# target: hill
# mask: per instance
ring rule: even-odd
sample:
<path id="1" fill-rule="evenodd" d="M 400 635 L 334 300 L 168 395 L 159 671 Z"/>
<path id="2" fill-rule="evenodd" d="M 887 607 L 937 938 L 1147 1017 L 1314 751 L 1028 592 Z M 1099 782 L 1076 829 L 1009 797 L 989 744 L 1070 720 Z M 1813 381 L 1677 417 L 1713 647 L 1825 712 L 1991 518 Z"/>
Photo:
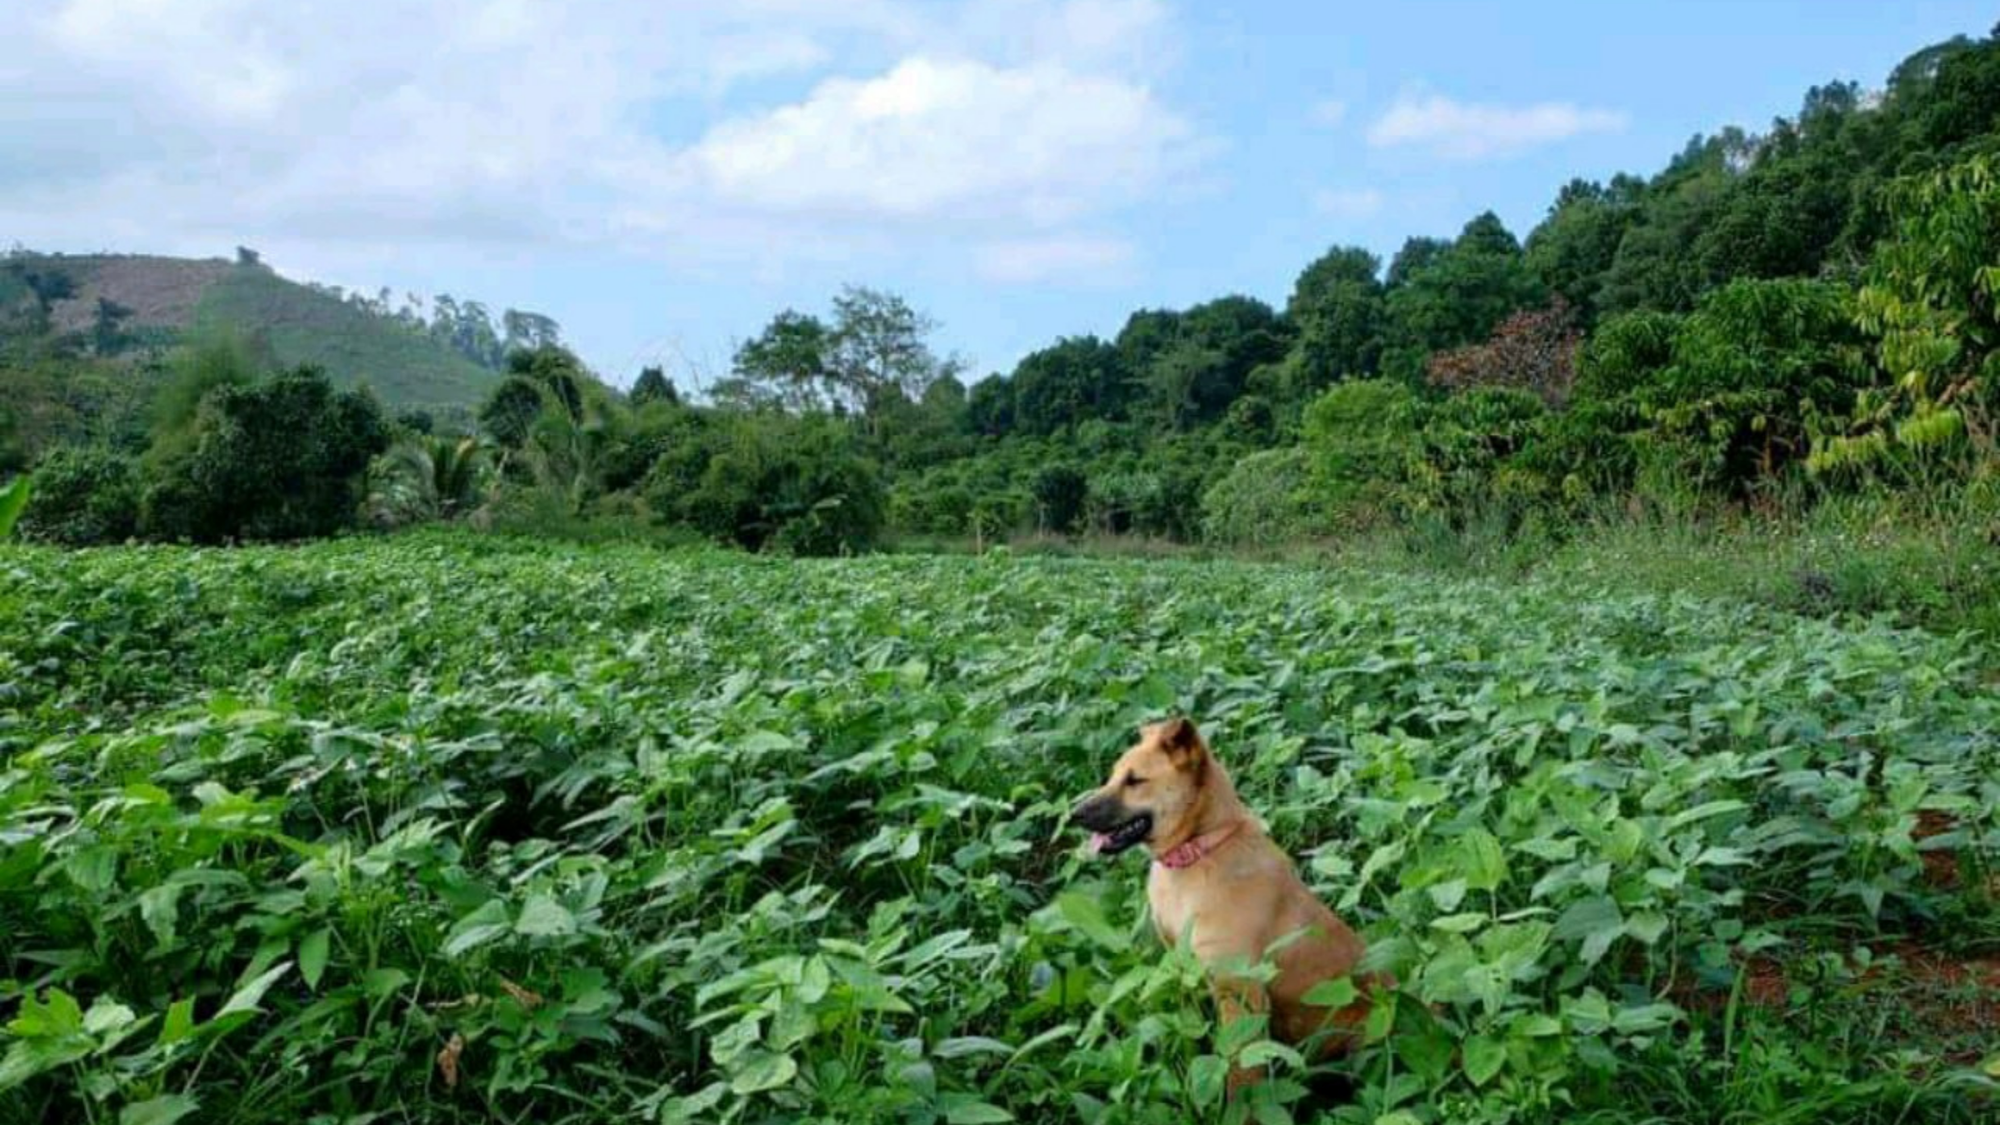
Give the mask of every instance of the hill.
<path id="1" fill-rule="evenodd" d="M 226 329 L 260 341 L 279 365 L 316 364 L 341 386 L 368 385 L 391 410 L 426 409 L 443 413 L 462 413 L 476 407 L 500 381 L 499 373 L 469 360 L 425 332 L 342 299 L 337 293 L 285 278 L 263 264 L 139 255 L 37 255 L 32 258 L 34 272 L 57 281 L 52 289 L 45 284 L 49 328 L 57 333 L 91 334 L 103 321 L 106 307 L 113 307 L 118 333 L 133 343 L 168 343 L 191 329 Z M 11 275 L 0 292 L 0 303 L 12 304 L 34 295 L 33 287 Z"/>

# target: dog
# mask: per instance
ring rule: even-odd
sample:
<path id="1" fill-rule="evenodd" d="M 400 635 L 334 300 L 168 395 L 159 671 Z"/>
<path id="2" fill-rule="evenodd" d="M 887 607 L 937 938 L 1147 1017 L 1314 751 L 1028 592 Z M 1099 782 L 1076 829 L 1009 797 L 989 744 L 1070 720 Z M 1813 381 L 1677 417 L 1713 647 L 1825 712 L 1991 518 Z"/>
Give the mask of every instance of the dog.
<path id="1" fill-rule="evenodd" d="M 1069 821 L 1091 832 L 1089 849 L 1107 857 L 1144 845 L 1153 857 L 1147 888 L 1151 917 L 1161 940 L 1171 948 L 1185 933 L 1195 955 L 1207 970 L 1212 995 L 1223 1023 L 1245 1016 L 1267 1015 L 1270 1037 L 1297 1048 L 1319 1036 L 1319 1058 L 1338 1057 L 1354 1048 L 1371 1007 L 1369 992 L 1394 985 L 1387 972 L 1354 975 L 1355 999 L 1340 1008 L 1309 1005 L 1303 999 L 1320 982 L 1352 976 L 1365 951 L 1365 942 L 1303 884 L 1292 863 L 1239 798 L 1225 769 L 1190 720 L 1177 717 L 1143 727 L 1138 741 L 1117 759 L 1105 784 L 1080 800 L 1070 813 Z M 1263 1079 L 1263 1067 L 1232 1068 L 1227 1083 L 1232 1094 Z M 1274 945 L 1276 976 L 1265 984 L 1241 971 L 1262 962 Z"/>

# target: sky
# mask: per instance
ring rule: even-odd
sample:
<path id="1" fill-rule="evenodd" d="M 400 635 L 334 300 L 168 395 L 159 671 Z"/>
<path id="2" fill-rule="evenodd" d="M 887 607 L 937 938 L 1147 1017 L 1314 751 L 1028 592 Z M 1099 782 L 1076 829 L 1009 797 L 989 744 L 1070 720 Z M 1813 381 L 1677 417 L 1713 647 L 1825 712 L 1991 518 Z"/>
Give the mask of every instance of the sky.
<path id="1" fill-rule="evenodd" d="M 933 344 L 983 376 L 1064 335 L 1114 335 L 1130 312 L 1244 293 L 1281 306 L 1301 268 L 1333 244 L 1363 245 L 1387 259 L 1408 235 L 1447 236 L 1488 208 L 1524 237 L 1568 178 L 1654 172 L 1694 134 L 1793 114 L 1809 85 L 1843 79 L 1876 89 L 1902 57 L 1942 38 L 1991 32 L 1997 12 L 1976 0 L 1488 0 L 1297 0 L 1239 3 L 1105 0 L 6 0 L 0 17 L 0 238 L 39 250 L 227 256 L 247 244 L 284 275 L 373 291 L 440 293 L 550 314 L 591 367 L 618 386 L 655 362 L 690 390 L 727 374 L 731 351 L 783 308 L 822 313 L 846 282 L 898 292 L 939 324 Z"/>

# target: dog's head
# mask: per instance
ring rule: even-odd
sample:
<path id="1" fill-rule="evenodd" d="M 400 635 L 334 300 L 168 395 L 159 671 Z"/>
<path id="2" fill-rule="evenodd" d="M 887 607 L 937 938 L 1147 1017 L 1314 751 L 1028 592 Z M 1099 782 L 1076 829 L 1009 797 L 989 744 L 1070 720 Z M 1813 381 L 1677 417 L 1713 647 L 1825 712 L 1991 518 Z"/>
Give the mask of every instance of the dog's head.
<path id="1" fill-rule="evenodd" d="M 1144 843 L 1184 838 L 1198 809 L 1198 797 L 1208 775 L 1209 751 L 1201 736 L 1189 720 L 1179 717 L 1143 727 L 1138 741 L 1118 758 L 1106 783 L 1086 796 L 1072 811 L 1070 820 L 1091 832 L 1090 847 L 1095 854 L 1115 854 Z"/>

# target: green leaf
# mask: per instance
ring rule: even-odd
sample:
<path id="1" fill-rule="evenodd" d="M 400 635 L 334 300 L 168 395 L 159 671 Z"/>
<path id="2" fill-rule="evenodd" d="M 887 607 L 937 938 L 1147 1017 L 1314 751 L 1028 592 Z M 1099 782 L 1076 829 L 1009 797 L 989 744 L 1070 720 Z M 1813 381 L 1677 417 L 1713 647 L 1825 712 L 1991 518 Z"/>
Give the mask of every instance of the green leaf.
<path id="1" fill-rule="evenodd" d="M 10 534 L 27 505 L 31 490 L 30 477 L 26 474 L 19 474 L 4 488 L 0 488 L 0 538 L 4 538 Z"/>
<path id="2" fill-rule="evenodd" d="M 83 1017 L 83 1030 L 90 1035 L 102 1037 L 131 1025 L 137 1020 L 136 1014 L 130 1007 L 100 994 Z"/>
<path id="3" fill-rule="evenodd" d="M 805 960 L 802 966 L 800 982 L 797 986 L 797 996 L 800 1001 L 808 1005 L 816 1004 L 826 996 L 831 984 L 831 974 L 824 957 L 814 956 Z"/>
<path id="4" fill-rule="evenodd" d="M 1302 1002 L 1309 1006 L 1333 1009 L 1342 1009 L 1354 1003 L 1359 997 L 1359 990 L 1349 975 L 1318 982 L 1303 995 Z"/>
<path id="5" fill-rule="evenodd" d="M 1482 927 L 1490 920 L 1486 914 L 1475 911 L 1445 916 L 1431 920 L 1431 927 L 1448 933 L 1459 934 L 1469 933 Z"/>
<path id="6" fill-rule="evenodd" d="M 191 997 L 171 1002 L 162 1024 L 158 1045 L 164 1047 L 186 1040 L 194 1030 L 194 1001 Z"/>
<path id="7" fill-rule="evenodd" d="M 931 1052 L 934 1057 L 941 1059 L 953 1059 L 985 1054 L 1010 1055 L 1016 1048 L 998 1040 L 976 1036 L 970 1037 L 949 1038 L 939 1042 Z"/>
<path id="8" fill-rule="evenodd" d="M 322 928 L 308 935 L 300 944 L 298 960 L 302 975 L 309 988 L 316 990 L 328 962 L 330 947 L 330 928 Z"/>
<path id="9" fill-rule="evenodd" d="M 1482 827 L 1475 827 L 1461 837 L 1458 852 L 1459 861 L 1468 889 L 1480 891 L 1496 890 L 1506 880 L 1507 870 L 1505 854 L 1499 841 L 1491 832 Z"/>
<path id="10" fill-rule="evenodd" d="M 1196 1105 L 1205 1107 L 1219 1104 L 1224 1097 L 1229 1066 L 1228 1061 L 1219 1055 L 1205 1054 L 1195 1058 L 1190 1065 L 1188 1075 L 1190 1097 Z"/>
<path id="11" fill-rule="evenodd" d="M 81 1032 L 84 1025 L 83 1010 L 74 998 L 59 988 L 50 988 L 45 999 L 38 1002 L 31 993 L 24 997 L 19 1012 L 7 1026 L 9 1033 L 24 1039 L 59 1037 Z"/>
<path id="12" fill-rule="evenodd" d="M 680 1125 L 709 1119 L 709 1113 L 720 1101 L 726 1090 L 724 1084 L 716 1082 L 691 1095 L 670 1099 L 661 1106 L 659 1121 L 663 1125 Z"/>
<path id="13" fill-rule="evenodd" d="M 448 957 L 456 957 L 506 934 L 510 928 L 506 907 L 502 901 L 495 899 L 484 903 L 471 913 L 459 919 L 447 933 L 442 952 Z"/>
<path id="14" fill-rule="evenodd" d="M 771 1090 L 791 1082 L 799 1070 L 791 1056 L 759 1050 L 745 1055 L 748 1061 L 737 1069 L 731 1078 L 730 1089 L 740 1096 Z"/>
<path id="15" fill-rule="evenodd" d="M 1553 936 L 1558 940 L 1582 940 L 1580 955 L 1585 964 L 1593 966 L 1624 931 L 1624 920 L 1616 901 L 1607 896 L 1600 896 L 1575 902 L 1557 919 Z"/>
<path id="16" fill-rule="evenodd" d="M 514 932 L 526 936 L 561 936 L 577 933 L 578 923 L 574 914 L 550 896 L 537 893 L 527 900 L 513 926 Z"/>
<path id="17" fill-rule="evenodd" d="M 1456 910 L 1463 900 L 1468 888 L 1467 880 L 1459 878 L 1435 884 L 1427 888 L 1428 893 L 1439 910 L 1449 912 Z"/>
<path id="18" fill-rule="evenodd" d="M 1483 1086 L 1499 1072 L 1506 1060 L 1506 1047 L 1500 1040 L 1476 1033 L 1463 1042 L 1463 1069 L 1475 1086 Z"/>
<path id="19" fill-rule="evenodd" d="M 1293 1049 L 1282 1043 L 1269 1039 L 1261 1039 L 1247 1045 L 1238 1056 L 1239 1065 L 1248 1068 L 1263 1066 L 1275 1061 L 1282 1061 L 1293 1068 L 1304 1068 L 1303 1058 Z"/>
<path id="20" fill-rule="evenodd" d="M 237 989 L 229 998 L 210 1022 L 214 1023 L 235 1015 L 261 1012 L 261 1000 L 268 991 L 292 966 L 291 961 L 282 961 Z"/>
<path id="21" fill-rule="evenodd" d="M 181 887 L 179 883 L 169 882 L 148 889 L 140 894 L 139 903 L 142 920 L 153 935 L 159 949 L 166 950 L 174 946 L 176 934 L 177 908 Z"/>
<path id="22" fill-rule="evenodd" d="M 945 1120 L 950 1125 L 989 1125 L 1014 1121 L 1013 1115 L 1005 1110 L 987 1103 L 961 1095 L 948 1095 L 942 1100 Z"/>
<path id="23" fill-rule="evenodd" d="M 1106 918 L 1099 899 L 1072 889 L 1058 896 L 1056 905 L 1061 916 L 1073 927 L 1097 944 L 1116 951 L 1124 951 L 1131 943 L 1129 935 L 1113 927 Z"/>
<path id="24" fill-rule="evenodd" d="M 199 1102 L 191 1096 L 180 1094 L 167 1094 L 124 1106 L 119 1115 L 119 1125 L 171 1125 L 199 1109 Z"/>

